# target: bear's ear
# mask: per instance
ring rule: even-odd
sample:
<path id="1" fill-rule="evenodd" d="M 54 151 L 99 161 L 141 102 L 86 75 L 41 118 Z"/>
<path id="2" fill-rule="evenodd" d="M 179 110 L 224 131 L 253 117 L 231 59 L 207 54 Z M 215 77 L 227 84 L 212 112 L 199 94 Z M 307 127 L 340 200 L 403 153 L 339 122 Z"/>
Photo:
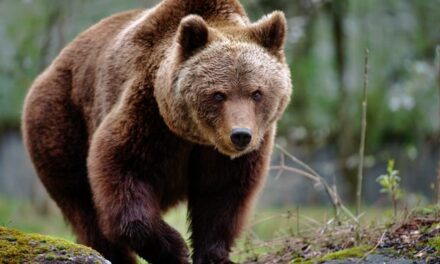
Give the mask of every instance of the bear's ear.
<path id="1" fill-rule="evenodd" d="M 274 11 L 274 12 L 258 21 L 251 26 L 251 36 L 257 43 L 261 45 L 274 55 L 281 58 L 283 51 L 287 30 L 287 22 L 283 12 L 279 11 Z"/>
<path id="2" fill-rule="evenodd" d="M 201 16 L 194 15 L 189 15 L 182 19 L 177 32 L 177 42 L 179 46 L 179 55 L 181 56 L 182 60 L 186 60 L 196 52 L 202 48 L 208 43 L 209 35 L 209 31 L 208 26 Z"/>

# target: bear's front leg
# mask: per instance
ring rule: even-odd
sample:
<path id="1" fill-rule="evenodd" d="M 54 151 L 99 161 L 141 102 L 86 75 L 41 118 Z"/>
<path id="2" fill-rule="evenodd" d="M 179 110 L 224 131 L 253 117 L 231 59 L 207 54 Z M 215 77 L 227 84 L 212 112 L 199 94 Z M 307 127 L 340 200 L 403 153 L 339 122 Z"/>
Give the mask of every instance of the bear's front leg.
<path id="1" fill-rule="evenodd" d="M 152 264 L 184 264 L 189 263 L 187 246 L 179 233 L 161 219 L 160 194 L 156 192 L 153 182 L 154 177 L 162 173 L 156 169 L 148 171 L 142 168 L 154 168 L 153 159 L 143 159 L 134 154 L 136 150 L 126 150 L 138 146 L 144 146 L 145 144 L 115 140 L 117 133 L 112 133 L 112 126 L 107 126 L 94 136 L 89 152 L 88 163 L 88 172 L 94 200 L 98 213 L 100 227 L 103 233 L 109 240 L 122 245 L 127 245 L 140 256 Z M 124 146 L 118 143 L 125 142 Z"/>
<path id="2" fill-rule="evenodd" d="M 107 175 L 106 179 L 93 184 L 94 197 L 100 219 L 100 225 L 104 234 L 110 240 L 118 243 L 127 245 L 143 258 L 153 264 L 183 264 L 188 263 L 188 250 L 184 241 L 179 233 L 161 219 L 160 210 L 154 193 L 146 182 L 140 181 L 136 179 L 131 175 L 114 173 Z"/>
<path id="3" fill-rule="evenodd" d="M 192 230 L 193 260 L 193 264 L 221 264 L 232 263 L 229 258 L 230 250 L 244 223 L 249 210 L 252 206 L 253 198 L 264 180 L 267 169 L 268 154 L 263 151 L 256 151 L 234 159 L 223 155 L 213 149 L 206 147 L 199 147 L 192 157 L 191 168 L 191 177 L 189 185 L 189 199 L 188 204 Z"/>

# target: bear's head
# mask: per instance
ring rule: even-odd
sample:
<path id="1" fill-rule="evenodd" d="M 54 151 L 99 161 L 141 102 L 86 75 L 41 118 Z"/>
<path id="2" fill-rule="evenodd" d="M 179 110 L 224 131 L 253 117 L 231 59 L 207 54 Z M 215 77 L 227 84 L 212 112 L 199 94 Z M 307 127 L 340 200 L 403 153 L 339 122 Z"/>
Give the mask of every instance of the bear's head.
<path id="1" fill-rule="evenodd" d="M 284 111 L 290 99 L 291 89 L 290 71 L 285 61 L 283 49 L 287 27 L 283 13 L 277 11 L 253 24 L 236 27 L 211 27 L 199 16 L 191 15 L 182 19 L 172 45 L 160 67 L 155 82 L 155 94 L 161 114 L 169 128 L 179 136 L 195 143 L 214 146 L 220 152 L 233 158 L 258 149 L 265 135 L 271 130 Z"/>

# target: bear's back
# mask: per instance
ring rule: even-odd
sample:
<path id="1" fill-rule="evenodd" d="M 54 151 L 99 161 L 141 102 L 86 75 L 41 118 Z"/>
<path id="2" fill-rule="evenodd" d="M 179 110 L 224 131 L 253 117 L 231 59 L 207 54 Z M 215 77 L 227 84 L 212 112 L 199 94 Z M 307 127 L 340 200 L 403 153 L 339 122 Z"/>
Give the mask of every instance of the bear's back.
<path id="1" fill-rule="evenodd" d="M 131 10 L 107 17 L 80 34 L 70 43 L 66 46 L 48 69 L 65 71 L 70 73 L 71 81 L 71 85 L 65 88 L 70 90 L 72 104 L 78 108 L 83 114 L 90 129 L 94 130 L 95 125 L 91 124 L 96 123 L 97 103 L 97 97 L 101 93 L 103 97 L 106 91 L 97 92 L 97 87 L 99 84 L 99 73 L 105 65 L 105 53 L 116 37 L 126 26 L 142 12 L 142 10 Z"/>
<path id="2" fill-rule="evenodd" d="M 151 88 L 155 72 L 160 64 L 166 49 L 170 46 L 181 19 L 185 16 L 191 14 L 197 14 L 203 17 L 210 25 L 232 25 L 238 23 L 247 23 L 248 19 L 240 4 L 235 0 L 165 0 L 153 8 L 144 10 L 134 10 L 116 14 L 105 19 L 83 32 L 66 47 L 50 67 L 70 72 L 71 76 L 71 96 L 72 104 L 82 112 L 88 128 L 90 136 L 103 119 L 111 110 L 120 97 L 122 92 L 134 75 L 145 74 L 144 78 Z M 152 92 L 147 94 L 153 96 Z"/>

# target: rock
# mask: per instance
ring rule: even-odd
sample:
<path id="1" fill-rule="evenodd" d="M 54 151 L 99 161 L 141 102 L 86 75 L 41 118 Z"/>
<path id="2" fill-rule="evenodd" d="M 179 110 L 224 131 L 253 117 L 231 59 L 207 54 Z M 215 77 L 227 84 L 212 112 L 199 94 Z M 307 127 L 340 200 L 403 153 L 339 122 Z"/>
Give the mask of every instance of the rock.
<path id="1" fill-rule="evenodd" d="M 36 263 L 47 264 L 64 264 L 71 263 L 94 264 L 110 264 L 110 262 L 105 259 L 97 252 L 91 248 L 66 241 L 62 239 L 36 234 L 29 234 L 3 227 L 0 227 L 0 264 Z"/>
<path id="2" fill-rule="evenodd" d="M 383 263 L 390 264 L 423 264 L 430 263 L 423 260 L 415 260 L 403 258 L 401 258 L 393 256 L 389 256 L 381 254 L 371 254 L 366 257 L 366 258 L 362 260 L 358 259 L 351 259 L 337 260 L 327 261 L 322 264 L 379 264 Z"/>

